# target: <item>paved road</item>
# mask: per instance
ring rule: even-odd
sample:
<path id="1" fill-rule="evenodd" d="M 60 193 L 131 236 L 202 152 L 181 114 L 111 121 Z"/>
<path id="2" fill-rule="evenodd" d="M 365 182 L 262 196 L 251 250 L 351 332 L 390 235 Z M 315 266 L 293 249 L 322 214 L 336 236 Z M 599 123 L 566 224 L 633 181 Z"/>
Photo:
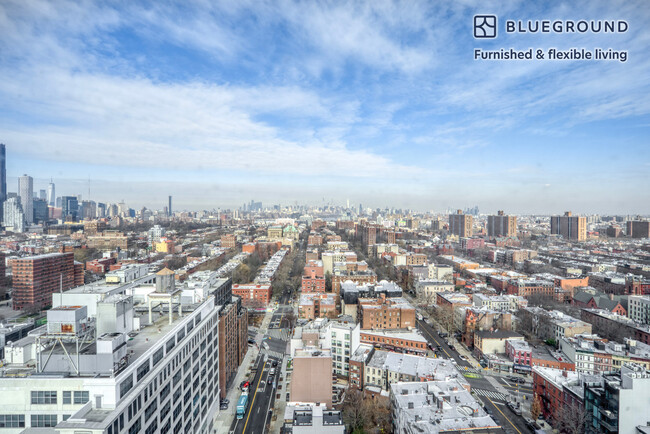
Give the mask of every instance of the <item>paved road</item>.
<path id="1" fill-rule="evenodd" d="M 262 350 L 256 362 L 257 371 L 249 390 L 249 402 L 247 411 L 243 419 L 234 421 L 229 432 L 233 434 L 260 434 L 266 432 L 271 415 L 271 411 L 275 402 L 278 378 L 282 358 L 286 352 L 289 336 L 290 324 L 286 315 L 294 310 L 291 306 L 283 304 L 287 302 L 290 297 L 284 294 L 280 300 L 280 304 L 272 316 L 267 332 L 263 339 Z M 277 361 L 276 374 L 270 384 L 268 380 L 273 361 Z"/>
<path id="2" fill-rule="evenodd" d="M 514 414 L 506 404 L 506 397 L 502 392 L 498 391 L 492 383 L 486 377 L 486 373 L 483 371 L 474 367 L 468 362 L 460 358 L 458 352 L 453 350 L 446 344 L 445 339 L 439 337 L 436 331 L 430 326 L 423 321 L 418 320 L 417 325 L 427 340 L 434 345 L 440 345 L 441 349 L 441 356 L 455 360 L 461 372 L 467 368 L 467 374 L 472 377 L 477 376 L 476 378 L 466 378 L 475 392 L 488 410 L 492 413 L 495 420 L 507 430 L 513 433 L 522 434 L 527 434 L 531 432 L 526 426 L 522 418 Z M 507 390 L 512 390 L 515 395 L 517 390 L 530 393 L 532 394 L 532 388 L 528 385 L 517 386 L 510 383 L 505 379 L 496 376 L 492 378 L 500 383 Z"/>

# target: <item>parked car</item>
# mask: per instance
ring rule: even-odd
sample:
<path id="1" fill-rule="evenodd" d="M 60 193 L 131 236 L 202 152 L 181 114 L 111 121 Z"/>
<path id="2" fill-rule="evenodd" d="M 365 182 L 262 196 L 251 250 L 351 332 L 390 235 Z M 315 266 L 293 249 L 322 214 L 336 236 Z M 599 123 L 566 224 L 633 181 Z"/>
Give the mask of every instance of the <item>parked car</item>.
<path id="1" fill-rule="evenodd" d="M 453 345 L 449 345 L 449 348 L 453 351 L 455 351 L 455 347 Z"/>
<path id="2" fill-rule="evenodd" d="M 269 376 L 267 380 L 267 384 L 272 384 L 274 380 L 274 376 L 270 375 Z"/>
<path id="3" fill-rule="evenodd" d="M 240 388 L 243 390 L 246 389 L 250 386 L 250 382 L 246 380 L 245 380 L 240 384 Z"/>
<path id="4" fill-rule="evenodd" d="M 519 416 L 522 414 L 522 411 L 519 403 L 514 402 L 510 401 L 512 402 L 508 402 L 508 406 L 513 412 L 514 413 Z"/>
<path id="5" fill-rule="evenodd" d="M 512 382 L 517 383 L 518 381 L 518 377 L 513 376 L 509 376 L 505 378 L 508 378 L 506 379 Z"/>
<path id="6" fill-rule="evenodd" d="M 275 360 L 273 360 L 272 363 L 272 367 L 276 367 L 278 364 L 279 363 Z"/>

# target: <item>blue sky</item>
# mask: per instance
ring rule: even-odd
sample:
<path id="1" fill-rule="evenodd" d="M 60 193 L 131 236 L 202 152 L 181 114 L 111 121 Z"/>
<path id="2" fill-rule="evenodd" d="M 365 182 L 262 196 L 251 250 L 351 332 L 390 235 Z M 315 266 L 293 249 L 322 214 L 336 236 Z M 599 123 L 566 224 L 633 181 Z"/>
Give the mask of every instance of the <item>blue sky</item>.
<path id="1" fill-rule="evenodd" d="M 436 211 L 476 205 L 488 213 L 501 209 L 516 213 L 556 213 L 570 209 L 577 213 L 650 213 L 650 56 L 650 9 L 645 1 L 499 2 L 446 1 L 298 2 L 285 1 L 101 2 L 6 0 L 0 5 L 0 141 L 7 145 L 9 190 L 16 190 L 16 176 L 27 173 L 35 177 L 35 188 L 43 188 L 52 176 L 59 194 L 87 194 L 89 177 L 92 200 L 110 202 L 125 200 L 133 207 L 161 208 L 170 193 L 179 209 L 208 209 L 237 206 L 253 198 L 268 203 L 359 203 L 375 207 L 393 206 Z M 502 19 L 625 19 L 630 24 L 625 34 L 501 35 L 493 41 L 472 38 L 472 15 L 492 12 Z M 473 49 L 511 48 L 610 48 L 628 51 L 628 61 L 555 61 L 473 61 Z"/>

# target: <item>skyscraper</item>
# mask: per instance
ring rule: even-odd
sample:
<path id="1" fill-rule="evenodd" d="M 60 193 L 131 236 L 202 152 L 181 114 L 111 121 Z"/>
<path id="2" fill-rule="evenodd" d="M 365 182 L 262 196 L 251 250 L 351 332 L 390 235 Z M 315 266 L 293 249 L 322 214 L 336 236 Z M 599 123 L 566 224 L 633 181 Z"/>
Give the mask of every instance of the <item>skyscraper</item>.
<path id="1" fill-rule="evenodd" d="M 6 150 L 4 144 L 0 144 L 0 221 L 2 221 L 2 203 L 7 199 L 6 184 Z"/>
<path id="2" fill-rule="evenodd" d="M 25 174 L 18 179 L 18 193 L 21 199 L 25 220 L 28 225 L 33 223 L 33 178 Z"/>
<path id="3" fill-rule="evenodd" d="M 38 198 L 41 199 L 46 199 L 46 190 L 44 189 L 40 189 Z"/>
<path id="4" fill-rule="evenodd" d="M 172 198 L 171 194 L 168 198 L 168 203 L 169 201 L 168 208 L 168 216 L 172 217 Z"/>
<path id="5" fill-rule="evenodd" d="M 61 199 L 62 205 L 61 203 L 62 211 L 62 218 L 65 222 L 66 217 L 70 216 L 74 222 L 76 220 L 78 213 L 78 204 L 77 197 L 73 196 L 63 196 Z"/>
<path id="6" fill-rule="evenodd" d="M 51 181 L 48 186 L 47 193 L 47 199 L 48 205 L 54 207 L 55 205 L 56 200 L 55 191 L 55 185 L 52 180 Z"/>

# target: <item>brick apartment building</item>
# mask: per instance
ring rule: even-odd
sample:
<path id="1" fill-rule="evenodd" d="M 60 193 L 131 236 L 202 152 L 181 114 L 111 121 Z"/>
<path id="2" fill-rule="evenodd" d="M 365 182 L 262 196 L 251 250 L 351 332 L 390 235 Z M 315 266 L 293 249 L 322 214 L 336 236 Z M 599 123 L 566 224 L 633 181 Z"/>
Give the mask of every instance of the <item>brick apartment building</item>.
<path id="1" fill-rule="evenodd" d="M 79 274 L 83 280 L 83 265 L 76 266 L 73 253 L 53 253 L 23 258 L 15 259 L 12 264 L 13 280 L 13 310 L 19 310 L 31 305 L 36 305 L 42 308 L 51 306 L 52 300 L 51 294 L 56 291 L 69 289 L 76 286 L 80 280 Z"/>
<path id="2" fill-rule="evenodd" d="M 309 293 L 300 295 L 298 310 L 299 314 L 299 318 L 311 320 L 318 318 L 328 317 L 336 314 L 336 298 L 334 294 L 316 293 Z"/>
<path id="3" fill-rule="evenodd" d="M 458 210 L 456 214 L 449 214 L 449 226 L 451 234 L 457 235 L 460 237 L 471 237 L 473 234 L 473 216 L 464 214 L 463 215 L 462 210 Z"/>
<path id="4" fill-rule="evenodd" d="M 337 273 L 332 276 L 332 291 L 338 294 L 340 292 L 341 282 L 351 281 L 357 284 L 357 285 L 361 285 L 365 283 L 369 284 L 373 284 L 377 283 L 377 276 L 375 272 L 371 270 L 367 270 L 363 271 L 348 271 Z"/>
<path id="5" fill-rule="evenodd" d="M 627 235 L 633 238 L 650 238 L 650 221 L 627 221 Z"/>
<path id="6" fill-rule="evenodd" d="M 302 279 L 301 291 L 304 293 L 323 293 L 326 291 L 324 274 L 322 261 L 309 261 L 304 268 Z"/>
<path id="7" fill-rule="evenodd" d="M 551 216 L 551 234 L 561 235 L 564 239 L 582 241 L 586 240 L 586 217 L 572 216 L 572 212 L 565 212 L 565 216 Z"/>
<path id="8" fill-rule="evenodd" d="M 221 398 L 225 398 L 228 388 L 231 384 L 244 357 L 248 348 L 248 325 L 247 310 L 242 307 L 241 299 L 237 297 L 231 297 L 231 301 L 227 304 L 220 306 L 219 317 L 219 375 Z"/>
<path id="9" fill-rule="evenodd" d="M 491 237 L 515 237 L 517 233 L 517 220 L 516 216 L 505 215 L 503 211 L 498 211 L 498 215 L 492 215 L 488 216 L 487 228 L 488 236 Z"/>
<path id="10" fill-rule="evenodd" d="M 270 284 L 259 284 L 251 283 L 249 284 L 233 284 L 232 289 L 233 295 L 241 297 L 243 305 L 247 307 L 264 307 L 270 302 L 272 295 L 272 288 Z"/>
<path id="11" fill-rule="evenodd" d="M 236 248 L 236 236 L 233 234 L 226 234 L 221 236 L 221 246 L 224 248 Z"/>
<path id="12" fill-rule="evenodd" d="M 554 282 L 546 280 L 528 279 L 512 279 L 508 281 L 506 288 L 507 294 L 528 297 L 534 295 L 538 295 L 550 297 L 553 297 L 555 293 L 555 286 Z"/>
<path id="13" fill-rule="evenodd" d="M 416 326 L 415 319 L 415 308 L 402 297 L 390 298 L 386 298 L 384 293 L 377 298 L 360 298 L 358 301 L 358 309 L 359 321 L 362 329 L 400 329 Z"/>

